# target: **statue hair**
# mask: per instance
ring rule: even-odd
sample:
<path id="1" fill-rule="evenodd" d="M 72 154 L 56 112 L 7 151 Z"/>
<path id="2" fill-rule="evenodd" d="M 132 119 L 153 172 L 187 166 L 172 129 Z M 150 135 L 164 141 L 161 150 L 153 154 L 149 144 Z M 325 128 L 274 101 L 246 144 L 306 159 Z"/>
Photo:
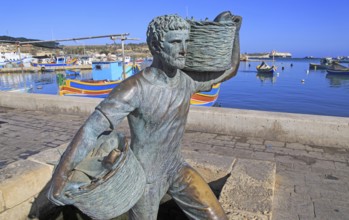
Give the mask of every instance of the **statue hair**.
<path id="1" fill-rule="evenodd" d="M 164 36 L 168 31 L 177 30 L 190 30 L 190 24 L 181 17 L 177 15 L 166 15 L 162 16 L 159 16 L 155 18 L 149 23 L 147 31 L 147 43 L 150 50 L 153 55 L 161 49 L 163 48 L 163 41 Z"/>

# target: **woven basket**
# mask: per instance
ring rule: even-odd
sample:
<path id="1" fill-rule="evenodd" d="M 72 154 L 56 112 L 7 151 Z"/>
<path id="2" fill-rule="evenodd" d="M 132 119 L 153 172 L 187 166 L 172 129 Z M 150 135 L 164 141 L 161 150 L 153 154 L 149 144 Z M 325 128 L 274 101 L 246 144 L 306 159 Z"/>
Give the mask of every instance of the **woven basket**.
<path id="1" fill-rule="evenodd" d="M 186 62 L 184 70 L 193 71 L 203 72 L 212 71 L 223 71 L 229 69 L 231 66 L 231 58 L 232 54 L 233 42 L 235 34 L 236 27 L 232 21 L 221 22 L 203 21 L 195 21 L 187 20 L 191 26 L 190 37 L 190 42 L 188 45 Z"/>
<path id="2" fill-rule="evenodd" d="M 146 181 L 143 169 L 132 151 L 126 143 L 123 147 L 121 154 L 110 171 L 106 173 L 96 181 L 94 181 L 89 185 L 84 187 L 83 192 L 71 196 L 74 201 L 73 205 L 80 209 L 84 213 L 94 219 L 110 219 L 121 215 L 133 207 L 143 194 Z"/>

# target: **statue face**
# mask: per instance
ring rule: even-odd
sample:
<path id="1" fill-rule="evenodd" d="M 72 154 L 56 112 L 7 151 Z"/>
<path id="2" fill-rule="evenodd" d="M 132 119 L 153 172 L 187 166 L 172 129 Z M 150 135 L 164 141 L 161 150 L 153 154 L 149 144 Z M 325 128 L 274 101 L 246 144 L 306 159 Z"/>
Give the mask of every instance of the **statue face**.
<path id="1" fill-rule="evenodd" d="M 175 31 L 170 31 L 168 32 L 164 35 L 163 48 L 160 54 L 161 59 L 172 68 L 180 69 L 184 68 L 185 64 L 185 60 L 187 51 L 187 43 L 189 39 L 189 31 L 187 30 L 173 30 Z"/>

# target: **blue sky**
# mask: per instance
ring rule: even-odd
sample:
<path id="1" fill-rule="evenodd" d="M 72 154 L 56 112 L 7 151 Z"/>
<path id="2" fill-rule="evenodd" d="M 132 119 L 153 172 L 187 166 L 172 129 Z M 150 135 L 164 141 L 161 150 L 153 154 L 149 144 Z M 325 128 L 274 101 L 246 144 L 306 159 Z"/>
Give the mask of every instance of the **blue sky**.
<path id="1" fill-rule="evenodd" d="M 242 53 L 263 52 L 269 52 L 273 50 L 292 53 L 293 57 L 315 56 L 319 57 L 334 56 L 349 56 L 349 20 L 348 16 L 349 0 L 316 1 L 312 0 L 241 0 L 237 1 L 231 0 L 191 0 L 163 1 L 159 0 L 145 1 L 128 1 L 106 0 L 91 1 L 81 0 L 17 0 L 15 4 L 11 1 L 3 1 L 0 16 L 1 23 L 0 28 L 0 35 L 7 35 L 15 37 L 22 37 L 45 40 L 58 39 L 122 33 L 130 33 L 132 37 L 140 38 L 140 42 L 145 42 L 147 25 L 156 16 L 167 14 L 177 14 L 183 17 L 193 17 L 198 20 L 208 18 L 212 21 L 219 12 L 228 10 L 243 17 L 243 23 L 240 33 Z M 78 45 L 113 43 L 110 39 L 99 39 L 65 43 L 63 44 Z"/>

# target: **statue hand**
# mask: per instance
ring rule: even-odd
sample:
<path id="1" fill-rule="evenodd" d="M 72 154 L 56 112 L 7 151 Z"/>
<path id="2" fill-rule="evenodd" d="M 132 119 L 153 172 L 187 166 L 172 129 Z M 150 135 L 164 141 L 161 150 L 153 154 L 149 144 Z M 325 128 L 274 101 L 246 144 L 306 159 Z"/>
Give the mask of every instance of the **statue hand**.
<path id="1" fill-rule="evenodd" d="M 235 24 L 236 28 L 236 33 L 239 33 L 241 26 L 242 22 L 242 18 L 243 17 L 239 16 L 235 15 L 237 16 L 232 16 L 232 19 Z"/>
<path id="2" fill-rule="evenodd" d="M 237 15 L 232 15 L 230 11 L 226 11 L 221 13 L 213 20 L 216 22 L 220 22 L 231 21 L 235 24 L 236 28 L 236 33 L 238 33 L 240 29 L 242 20 L 242 17 Z"/>
<path id="3" fill-rule="evenodd" d="M 65 197 L 69 200 L 71 200 L 74 195 L 78 195 L 83 193 L 87 191 L 83 187 L 89 184 L 85 182 L 69 182 L 65 188 L 64 191 L 64 197 Z"/>
<path id="4" fill-rule="evenodd" d="M 48 199 L 54 203 L 55 204 L 60 206 L 73 204 L 73 201 L 67 197 L 64 193 L 66 188 L 67 178 L 64 177 L 60 175 L 54 175 L 52 179 L 51 187 L 50 188 L 47 195 Z"/>

